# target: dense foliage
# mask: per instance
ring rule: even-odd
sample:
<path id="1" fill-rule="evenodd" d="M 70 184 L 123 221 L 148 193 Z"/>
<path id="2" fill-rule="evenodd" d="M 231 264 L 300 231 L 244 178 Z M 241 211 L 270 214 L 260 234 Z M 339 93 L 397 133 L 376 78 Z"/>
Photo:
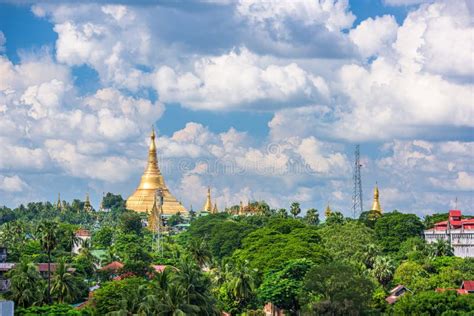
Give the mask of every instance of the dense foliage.
<path id="1" fill-rule="evenodd" d="M 30 203 L 14 209 L 0 208 L 0 244 L 8 249 L 8 261 L 18 264 L 4 276 L 11 280 L 10 289 L 2 297 L 16 301 L 18 315 L 48 314 L 53 315 L 217 315 L 223 311 L 236 315 L 261 315 L 263 306 L 270 302 L 292 315 L 469 315 L 474 313 L 474 295 L 458 295 L 455 291 L 435 292 L 437 288 L 458 288 L 463 280 L 474 280 L 474 260 L 454 257 L 451 246 L 444 241 L 427 245 L 422 237 L 422 230 L 445 218 L 446 214 L 427 216 L 423 221 L 416 216 L 395 211 L 381 215 L 366 211 L 358 220 L 343 217 L 342 212 L 332 211 L 322 224 L 317 209 L 302 210 L 298 203 L 291 203 L 288 208 L 272 209 L 264 202 L 250 202 L 243 211 L 254 215 L 232 215 L 224 213 L 187 218 L 180 214 L 168 219 L 169 232 L 161 241 L 162 249 L 158 250 L 153 234 L 143 225 L 147 216 L 126 210 L 124 200 L 119 196 L 108 193 L 102 201 L 102 211 L 87 212 L 82 201 L 51 203 Z M 390 305 L 385 301 L 389 291 L 399 283 L 410 289 L 397 303 Z M 88 229 L 92 234 L 91 241 L 81 242 L 74 233 L 80 228 Z M 55 264 L 49 271 L 38 272 L 37 263 Z M 115 261 L 121 262 L 120 268 L 105 270 L 100 268 Z M 187 232 L 177 229 L 182 222 L 191 224 Z M 70 304 L 85 303 L 79 311 Z M 82 247 L 79 253 L 73 253 L 74 244 Z M 232 206 L 230 210 L 238 211 L 240 206 Z"/>

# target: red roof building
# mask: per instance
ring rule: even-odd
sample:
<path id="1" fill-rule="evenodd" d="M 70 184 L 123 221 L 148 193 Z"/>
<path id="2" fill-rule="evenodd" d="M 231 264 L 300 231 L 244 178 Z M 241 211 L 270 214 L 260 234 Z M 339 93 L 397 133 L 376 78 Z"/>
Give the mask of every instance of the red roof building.
<path id="1" fill-rule="evenodd" d="M 446 221 L 439 222 L 434 225 L 434 229 L 436 230 L 459 229 L 474 230 L 474 219 L 462 219 L 462 214 L 460 210 L 450 210 L 448 220 Z"/>
<path id="2" fill-rule="evenodd" d="M 474 218 L 464 219 L 462 218 L 462 214 L 460 210 L 450 210 L 449 213 L 448 220 L 436 223 L 433 228 L 424 231 L 424 236 L 427 243 L 433 243 L 439 240 L 445 240 L 451 245 L 454 251 L 454 255 L 460 257 L 474 257 Z"/>
<path id="3" fill-rule="evenodd" d="M 99 270 L 104 271 L 106 271 L 115 273 L 117 272 L 124 267 L 124 264 L 120 262 L 116 261 L 114 261 L 104 266 Z"/>
<path id="4" fill-rule="evenodd" d="M 465 290 L 469 293 L 474 293 L 474 280 L 469 280 L 467 281 L 463 281 L 462 286 L 461 284 L 461 289 Z"/>

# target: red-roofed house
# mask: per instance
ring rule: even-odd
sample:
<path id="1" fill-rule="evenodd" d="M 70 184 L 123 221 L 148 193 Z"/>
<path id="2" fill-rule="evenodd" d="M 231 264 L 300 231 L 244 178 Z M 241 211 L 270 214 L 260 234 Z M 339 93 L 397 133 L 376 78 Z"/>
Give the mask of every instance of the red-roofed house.
<path id="1" fill-rule="evenodd" d="M 436 223 L 432 229 L 425 230 L 424 235 L 427 243 L 432 243 L 440 239 L 448 241 L 453 247 L 455 256 L 462 257 L 474 257 L 474 218 L 470 219 L 462 219 L 462 214 L 460 210 L 450 210 L 448 220 Z"/>
<path id="2" fill-rule="evenodd" d="M 391 304 L 395 303 L 398 299 L 405 294 L 408 290 L 404 285 L 398 285 L 390 291 L 390 295 L 385 299 L 387 302 L 387 303 Z"/>
<path id="3" fill-rule="evenodd" d="M 446 288 L 436 288 L 436 292 L 455 291 L 459 294 L 461 295 L 468 294 L 474 294 L 474 281 L 471 280 L 467 281 L 463 281 L 460 289 L 449 288 L 445 289 Z"/>
<path id="4" fill-rule="evenodd" d="M 124 267 L 124 264 L 118 261 L 114 261 L 104 266 L 99 270 L 104 271 L 106 271 L 114 273 L 118 272 L 118 271 Z"/>
<path id="5" fill-rule="evenodd" d="M 462 289 L 468 292 L 469 293 L 474 293 L 474 280 L 471 280 L 467 281 L 463 281 L 462 286 L 461 284 L 461 289 Z"/>

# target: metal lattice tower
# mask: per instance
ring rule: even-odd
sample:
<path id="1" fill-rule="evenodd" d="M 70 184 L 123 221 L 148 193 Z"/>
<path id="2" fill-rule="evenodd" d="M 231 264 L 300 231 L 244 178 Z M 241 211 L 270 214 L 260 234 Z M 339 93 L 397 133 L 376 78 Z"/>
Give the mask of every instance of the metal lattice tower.
<path id="1" fill-rule="evenodd" d="M 363 203 L 361 173 L 360 152 L 360 146 L 356 144 L 355 150 L 354 157 L 353 184 L 353 198 L 352 196 L 353 204 L 353 218 L 357 218 L 356 216 L 361 214 L 363 211 Z"/>

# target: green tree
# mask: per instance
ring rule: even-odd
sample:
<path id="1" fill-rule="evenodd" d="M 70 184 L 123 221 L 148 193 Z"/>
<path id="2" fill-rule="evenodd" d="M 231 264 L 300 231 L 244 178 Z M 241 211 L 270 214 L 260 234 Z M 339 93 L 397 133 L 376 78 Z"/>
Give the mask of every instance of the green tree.
<path id="1" fill-rule="evenodd" d="M 308 224 L 313 225 L 318 225 L 319 223 L 319 215 L 318 210 L 312 208 L 308 210 L 305 216 L 305 219 Z"/>
<path id="2" fill-rule="evenodd" d="M 48 260 L 48 280 L 47 295 L 47 299 L 48 303 L 52 303 L 51 296 L 51 254 L 58 242 L 58 225 L 56 222 L 48 221 L 43 221 L 38 225 L 37 230 L 37 234 L 41 244 L 42 249 L 47 252 Z"/>
<path id="3" fill-rule="evenodd" d="M 454 256 L 454 249 L 447 240 L 442 239 L 438 239 L 433 243 L 429 245 L 429 250 L 432 256 L 436 257 L 445 256 Z"/>
<path id="4" fill-rule="evenodd" d="M 107 248 L 111 246 L 114 237 L 115 231 L 113 227 L 106 225 L 108 226 L 103 226 L 97 231 L 93 234 L 92 239 L 94 246 L 94 247 L 103 248 Z"/>
<path id="5" fill-rule="evenodd" d="M 393 277 L 394 271 L 395 268 L 393 263 L 389 258 L 380 256 L 375 259 L 372 271 L 371 272 L 372 274 L 377 280 L 381 285 L 385 286 L 390 282 Z"/>
<path id="6" fill-rule="evenodd" d="M 420 292 L 413 295 L 409 294 L 404 295 L 394 306 L 393 313 L 396 315 L 472 315 L 474 311 L 474 295 L 459 295 L 454 291 L 447 291 L 442 293 L 438 293 L 434 291 L 427 291 L 425 292 Z"/>
<path id="7" fill-rule="evenodd" d="M 367 249 L 368 245 L 375 245 L 376 241 L 373 230 L 356 221 L 352 221 L 341 225 L 327 225 L 321 229 L 319 231 L 323 241 L 324 247 L 337 259 L 341 260 L 350 259 L 366 263 L 367 260 L 371 260 L 373 258 L 367 258 Z M 375 253 L 376 249 L 372 249 Z"/>
<path id="8" fill-rule="evenodd" d="M 421 236 L 423 232 L 424 227 L 419 218 L 413 214 L 405 214 L 395 211 L 390 213 L 386 213 L 376 222 L 374 230 L 375 230 L 376 236 L 384 251 L 389 252 L 396 252 L 399 250 L 401 243 L 409 238 L 414 237 Z"/>
<path id="9" fill-rule="evenodd" d="M 10 280 L 10 288 L 6 295 L 7 298 L 13 300 L 15 304 L 21 307 L 27 307 L 41 303 L 43 299 L 43 292 L 44 286 L 43 281 L 35 265 L 32 263 L 23 260 L 15 266 L 15 268 L 8 272 L 7 276 Z"/>
<path id="10" fill-rule="evenodd" d="M 305 286 L 307 306 L 309 306 L 309 313 L 319 315 L 362 315 L 367 308 L 370 302 L 374 288 L 374 284 L 366 277 L 364 272 L 349 264 L 338 261 L 317 265 L 310 269 L 305 277 Z"/>
<path id="11" fill-rule="evenodd" d="M 201 268 L 206 266 L 207 264 L 211 262 L 212 258 L 211 252 L 210 251 L 205 240 L 203 239 L 190 239 L 189 242 L 188 246 L 188 250 L 193 258 Z"/>
<path id="12" fill-rule="evenodd" d="M 51 291 L 52 295 L 56 297 L 59 303 L 71 303 L 77 298 L 79 290 L 77 286 L 77 281 L 73 275 L 67 270 L 67 266 L 64 260 L 60 260 L 58 264 L 54 275 L 52 281 L 52 286 Z"/>
<path id="13" fill-rule="evenodd" d="M 395 271 L 394 276 L 394 281 L 395 283 L 404 285 L 411 290 L 416 290 L 423 289 L 425 281 L 428 276 L 427 271 L 423 267 L 423 266 L 415 262 L 406 261 L 399 265 Z"/>
<path id="14" fill-rule="evenodd" d="M 130 313 L 136 313 L 139 305 L 141 301 L 136 298 L 136 296 L 129 294 L 140 289 L 147 285 L 147 281 L 143 278 L 135 277 L 131 277 L 119 281 L 107 282 L 101 285 L 101 287 L 95 291 L 92 299 L 92 303 L 95 307 L 96 315 L 105 315 L 108 313 L 121 310 L 125 307 Z M 130 305 L 137 309 L 137 310 L 131 310 Z M 146 297 L 146 293 L 143 293 L 143 297 Z"/>
<path id="15" fill-rule="evenodd" d="M 326 219 L 326 224 L 329 225 L 341 225 L 345 223 L 345 220 L 343 214 L 340 212 L 332 212 Z"/>
<path id="16" fill-rule="evenodd" d="M 314 226 L 306 226 L 300 221 L 293 219 L 274 218 L 266 226 L 258 229 L 247 236 L 242 242 L 242 247 L 234 252 L 232 257 L 234 261 L 243 261 L 248 260 L 249 264 L 252 269 L 258 269 L 260 273 L 264 273 L 272 269 L 278 268 L 282 263 L 292 259 L 306 258 L 316 263 L 328 261 L 329 255 L 322 245 L 321 238 Z"/>
<path id="17" fill-rule="evenodd" d="M 290 213 L 292 214 L 295 219 L 301 212 L 300 204 L 297 202 L 293 202 L 291 205 L 290 209 Z"/>
<path id="18" fill-rule="evenodd" d="M 261 303 L 271 302 L 280 308 L 284 309 L 292 313 L 296 313 L 299 311 L 300 307 L 299 297 L 304 286 L 304 278 L 306 274 L 313 265 L 312 261 L 305 259 L 296 259 L 283 263 L 280 269 L 268 272 L 265 275 L 262 283 L 258 289 L 258 296 Z"/>
<path id="19" fill-rule="evenodd" d="M 282 208 L 281 208 L 277 211 L 277 215 L 280 217 L 284 218 L 288 217 L 288 214 L 286 209 Z"/>
<path id="20" fill-rule="evenodd" d="M 130 234 L 132 233 L 137 235 L 141 235 L 142 233 L 142 223 L 141 219 L 140 214 L 136 213 L 137 212 L 129 211 L 131 212 L 126 212 L 121 215 L 120 220 L 120 228 L 122 232 L 126 234 Z"/>

